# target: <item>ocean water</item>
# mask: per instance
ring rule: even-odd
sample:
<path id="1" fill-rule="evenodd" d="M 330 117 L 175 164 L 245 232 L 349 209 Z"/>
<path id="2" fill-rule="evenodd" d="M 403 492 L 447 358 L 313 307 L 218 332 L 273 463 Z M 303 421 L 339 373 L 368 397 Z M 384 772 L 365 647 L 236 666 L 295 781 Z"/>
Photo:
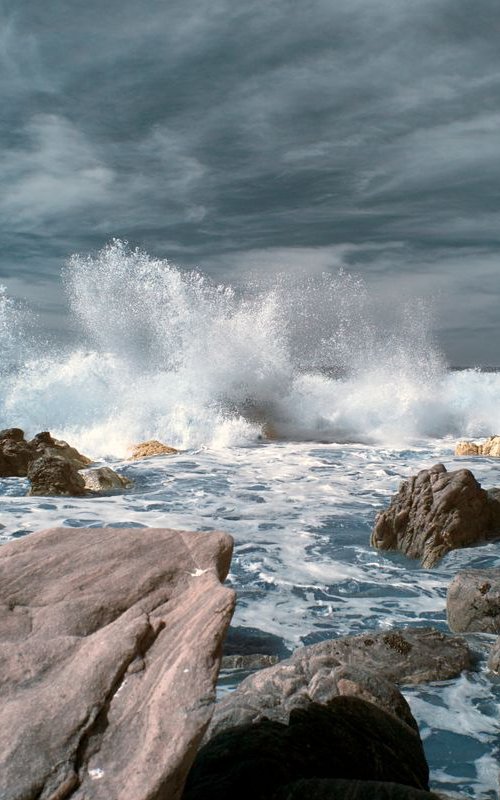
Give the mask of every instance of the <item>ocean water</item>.
<path id="1" fill-rule="evenodd" d="M 199 273 L 186 273 L 115 241 L 95 256 L 71 259 L 63 275 L 74 325 L 81 333 L 66 350 L 36 339 L 36 324 L 0 290 L 0 427 L 21 426 L 30 435 L 46 429 L 135 481 L 130 491 L 98 498 L 28 498 L 26 479 L 0 479 L 1 542 L 50 526 L 166 526 L 200 530 L 221 529 L 235 536 L 235 552 L 229 580 L 239 595 L 233 625 L 253 627 L 280 637 L 290 649 L 326 638 L 408 625 L 435 626 L 446 631 L 446 589 L 457 569 L 500 565 L 500 545 L 492 543 L 450 554 L 430 571 L 399 554 L 375 551 L 368 544 L 375 516 L 406 477 L 441 460 L 450 469 L 468 466 L 485 487 L 500 486 L 497 460 L 456 458 L 453 453 L 457 438 L 486 436 L 500 431 L 500 373 L 449 369 L 431 338 L 431 313 L 421 301 L 394 310 L 371 298 L 361 280 L 344 273 L 290 281 L 281 275 L 264 285 L 248 280 L 243 288 L 215 284 Z M 468 636 L 477 657 L 475 669 L 456 680 L 403 689 L 420 726 L 430 766 L 432 786 L 474 798 L 497 798 L 500 680 L 486 671 L 486 657 L 494 636 Z M 153 437 L 180 448 L 178 455 L 135 462 L 126 461 L 129 444 Z M 239 676 L 224 676 L 224 691 L 236 683 Z"/>

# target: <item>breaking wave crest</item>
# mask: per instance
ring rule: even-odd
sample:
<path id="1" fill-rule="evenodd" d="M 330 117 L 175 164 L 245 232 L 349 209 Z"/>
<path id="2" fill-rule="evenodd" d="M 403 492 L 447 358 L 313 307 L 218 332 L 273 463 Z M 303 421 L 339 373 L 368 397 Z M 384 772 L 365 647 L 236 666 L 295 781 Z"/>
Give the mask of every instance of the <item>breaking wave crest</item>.
<path id="1" fill-rule="evenodd" d="M 24 347 L 28 335 L 12 302 L 0 291 L 0 330 L 3 346 L 0 367 L 0 425 L 22 425 L 30 434 L 45 428 L 98 456 L 123 456 L 131 442 L 154 437 L 182 448 L 231 446 L 251 443 L 263 436 L 343 442 L 349 441 L 399 445 L 427 437 L 492 434 L 500 428 L 499 394 L 500 376 L 472 370 L 449 372 L 432 339 L 428 309 L 421 301 L 391 309 L 371 298 L 363 281 L 346 273 L 301 279 L 279 276 L 267 287 L 249 281 L 243 291 L 215 283 L 198 272 L 186 272 L 115 240 L 95 256 L 73 256 L 62 274 L 71 311 L 81 332 L 78 346 L 63 354 L 49 351 L 45 343 L 35 354 Z"/>

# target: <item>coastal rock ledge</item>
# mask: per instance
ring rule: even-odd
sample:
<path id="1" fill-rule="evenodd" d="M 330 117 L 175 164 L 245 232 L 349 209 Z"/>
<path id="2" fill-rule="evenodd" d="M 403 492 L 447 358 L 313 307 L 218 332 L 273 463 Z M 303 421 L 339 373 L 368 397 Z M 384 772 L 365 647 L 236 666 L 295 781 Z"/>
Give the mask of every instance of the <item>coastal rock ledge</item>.
<path id="1" fill-rule="evenodd" d="M 230 567 L 232 537 L 218 532 L 200 533 L 162 529 L 80 529 L 54 528 L 0 547 L 0 679 L 2 699 L 0 710 L 0 797 L 4 800 L 154 800 L 177 800 L 212 713 L 222 645 L 234 608 L 235 592 L 221 585 Z"/>

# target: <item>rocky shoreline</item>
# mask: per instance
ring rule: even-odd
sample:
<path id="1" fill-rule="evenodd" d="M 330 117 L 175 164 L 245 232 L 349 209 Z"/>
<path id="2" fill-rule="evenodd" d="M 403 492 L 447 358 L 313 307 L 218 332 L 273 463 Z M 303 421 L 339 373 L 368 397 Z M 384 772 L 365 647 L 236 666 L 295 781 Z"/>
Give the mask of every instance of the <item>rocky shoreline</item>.
<path id="1" fill-rule="evenodd" d="M 227 534 L 160 529 L 54 528 L 0 547 L 0 607 L 1 676 L 5 700 L 0 711 L 4 741 L 0 757 L 0 795 L 3 800 L 126 800 L 195 800 L 257 798 L 264 800 L 366 800 L 421 800 L 445 796 L 431 792 L 418 726 L 399 686 L 451 679 L 478 666 L 465 638 L 431 629 L 407 628 L 335 639 L 300 648 L 289 656 L 274 644 L 229 627 L 235 601 L 234 592 L 222 585 L 231 564 L 232 539 Z M 468 470 L 449 472 L 440 463 L 404 482 L 387 509 L 378 515 L 371 540 L 376 548 L 397 549 L 430 568 L 448 551 L 498 537 L 500 529 L 499 491 L 483 489 Z M 59 482 L 64 470 L 74 479 L 93 471 L 93 489 L 85 481 L 81 494 L 124 490 L 108 467 L 90 468 L 90 459 L 45 432 L 27 442 L 20 428 L 0 432 L 0 471 L 16 470 L 31 480 L 31 493 L 72 493 Z M 498 634 L 487 666 L 492 673 L 500 672 L 500 569 L 459 571 L 449 586 L 447 602 L 448 625 L 453 633 Z M 215 688 L 226 641 L 226 667 L 256 669 L 235 691 L 215 703 Z M 176 452 L 155 441 L 141 445 L 139 458 Z"/>

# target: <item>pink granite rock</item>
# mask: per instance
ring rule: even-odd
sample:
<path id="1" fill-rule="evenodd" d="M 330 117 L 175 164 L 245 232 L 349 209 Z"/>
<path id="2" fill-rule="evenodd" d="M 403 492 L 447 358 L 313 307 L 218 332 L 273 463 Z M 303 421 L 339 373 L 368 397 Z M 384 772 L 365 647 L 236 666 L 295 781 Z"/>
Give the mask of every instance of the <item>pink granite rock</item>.
<path id="1" fill-rule="evenodd" d="M 175 800 L 180 796 L 185 777 L 211 717 L 222 642 L 234 608 L 234 591 L 221 585 L 229 569 L 233 539 L 219 532 L 199 533 L 161 529 L 78 529 L 58 528 L 35 534 L 0 547 L 0 794 L 1 800 Z"/>

